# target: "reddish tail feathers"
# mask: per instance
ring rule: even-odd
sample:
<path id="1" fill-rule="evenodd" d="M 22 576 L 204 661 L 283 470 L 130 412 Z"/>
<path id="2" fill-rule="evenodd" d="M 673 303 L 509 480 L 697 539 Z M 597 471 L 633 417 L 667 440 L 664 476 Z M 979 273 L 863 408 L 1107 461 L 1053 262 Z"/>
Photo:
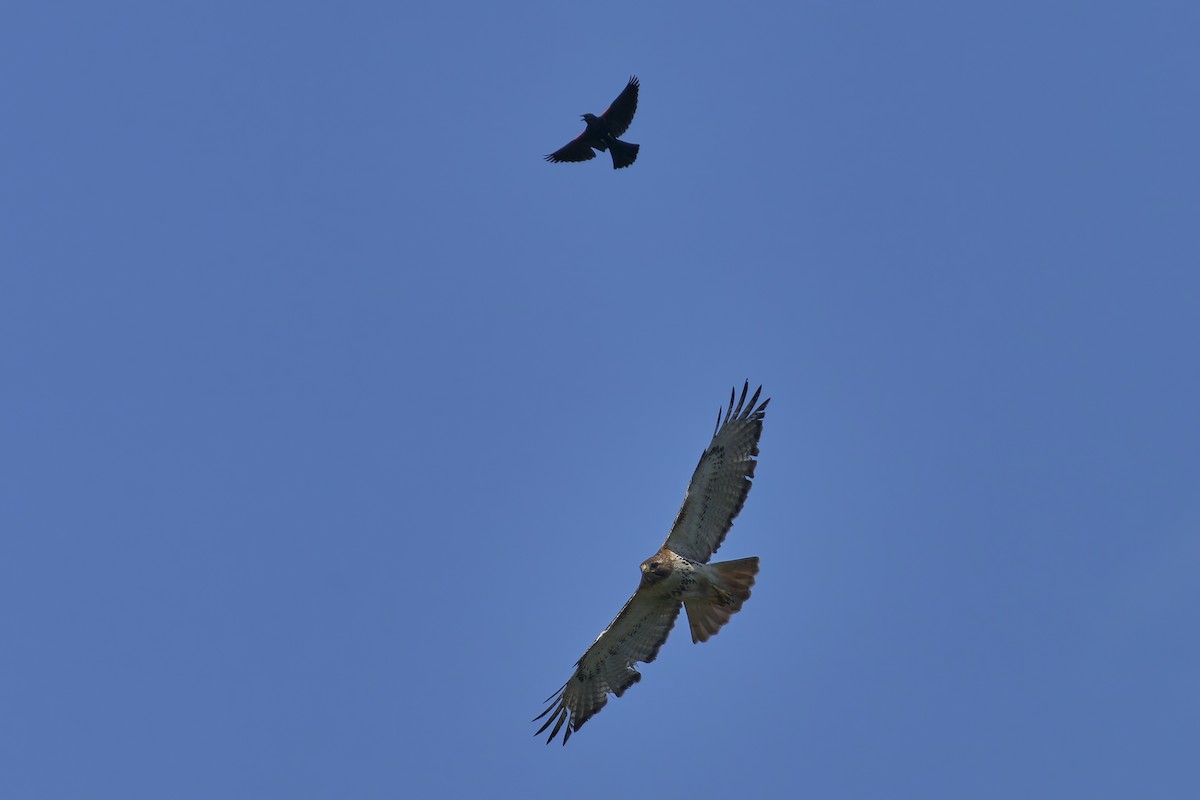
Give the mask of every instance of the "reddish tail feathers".
<path id="1" fill-rule="evenodd" d="M 684 600 L 687 612 L 693 643 L 704 642 L 717 633 L 741 607 L 750 596 L 758 569 L 758 556 L 742 559 L 716 563 L 708 565 L 717 572 L 717 579 L 708 597 L 703 599 Z"/>

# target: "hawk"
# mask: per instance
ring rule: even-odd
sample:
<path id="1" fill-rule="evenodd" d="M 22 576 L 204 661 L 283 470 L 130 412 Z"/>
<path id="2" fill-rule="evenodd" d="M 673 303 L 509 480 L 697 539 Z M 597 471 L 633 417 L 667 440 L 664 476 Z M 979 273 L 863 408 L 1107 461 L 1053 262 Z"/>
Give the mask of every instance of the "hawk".
<path id="1" fill-rule="evenodd" d="M 761 385 L 746 404 L 748 380 L 734 408 L 735 390 L 723 419 L 719 408 L 713 439 L 702 455 L 692 477 L 681 508 L 661 549 L 640 564 L 640 585 L 611 624 L 598 637 L 579 660 L 569 681 L 546 701 L 549 705 L 534 721 L 549 716 L 534 735 L 539 735 L 554 723 L 546 743 L 552 742 L 562 728 L 563 744 L 606 704 L 609 692 L 619 697 L 642 677 L 633 665 L 654 661 L 682 608 L 686 608 L 693 644 L 709 640 L 739 610 L 750 595 L 758 569 L 758 557 L 708 563 L 743 506 L 751 486 L 768 399 L 759 404 Z"/>
<path id="2" fill-rule="evenodd" d="M 641 145 L 621 141 L 618 137 L 629 128 L 637 108 L 639 84 L 638 77 L 632 76 L 627 85 L 609 107 L 599 116 L 588 113 L 581 116 L 586 124 L 585 131 L 558 150 L 546 156 L 545 160 L 556 163 L 585 161 L 596 157 L 593 148 L 602 152 L 608 150 L 612 158 L 614 170 L 634 164 Z"/>

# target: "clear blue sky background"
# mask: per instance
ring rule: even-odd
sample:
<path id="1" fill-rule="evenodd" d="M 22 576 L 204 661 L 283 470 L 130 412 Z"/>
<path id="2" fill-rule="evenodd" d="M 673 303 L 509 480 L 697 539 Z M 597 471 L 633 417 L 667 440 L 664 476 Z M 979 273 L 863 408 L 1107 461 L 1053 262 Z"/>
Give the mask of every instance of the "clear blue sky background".
<path id="1" fill-rule="evenodd" d="M 7 3 L 0 26 L 0 371 L 0 795 L 6 798 L 609 797 L 1194 797 L 1200 724 L 1200 103 L 1200 5 L 1180 2 L 839 3 Z M 719 556 L 763 558 L 754 597 L 717 639 L 697 647 L 678 629 L 641 681 L 561 747 L 535 740 L 530 720 L 637 585 L 637 564 L 660 545 L 729 387 L 748 378 L 771 396 L 755 489 Z M 629 139 L 643 146 L 636 166 L 544 164 L 635 72 L 644 85 Z"/>

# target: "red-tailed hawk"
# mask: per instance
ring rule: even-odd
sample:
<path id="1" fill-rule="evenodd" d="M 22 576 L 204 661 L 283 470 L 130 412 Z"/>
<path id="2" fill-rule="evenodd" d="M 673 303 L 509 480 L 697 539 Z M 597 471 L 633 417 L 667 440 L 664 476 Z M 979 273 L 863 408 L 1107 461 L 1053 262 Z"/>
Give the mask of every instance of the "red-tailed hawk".
<path id="1" fill-rule="evenodd" d="M 713 439 L 701 456 L 676 519 L 662 548 L 641 564 L 642 581 L 624 608 L 581 657 L 570 680 L 546 701 L 551 705 L 533 721 L 549 716 L 535 735 L 539 735 L 553 723 L 547 744 L 564 728 L 563 744 L 606 704 L 610 692 L 619 697 L 642 676 L 633 666 L 639 662 L 653 662 L 682 608 L 686 608 L 693 643 L 708 641 L 749 598 L 758 568 L 758 557 L 708 564 L 744 504 L 751 486 L 768 398 L 757 406 L 761 385 L 747 403 L 748 380 L 735 409 L 733 391 L 723 420 L 719 409 Z"/>

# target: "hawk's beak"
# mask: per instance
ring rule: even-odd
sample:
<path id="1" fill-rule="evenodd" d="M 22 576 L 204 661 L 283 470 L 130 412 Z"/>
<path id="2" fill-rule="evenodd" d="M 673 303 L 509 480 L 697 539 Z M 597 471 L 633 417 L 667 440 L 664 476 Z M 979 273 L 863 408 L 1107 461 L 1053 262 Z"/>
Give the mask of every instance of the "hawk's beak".
<path id="1" fill-rule="evenodd" d="M 641 571 L 644 573 L 648 572 L 648 568 L 646 564 L 644 563 L 640 565 Z"/>

